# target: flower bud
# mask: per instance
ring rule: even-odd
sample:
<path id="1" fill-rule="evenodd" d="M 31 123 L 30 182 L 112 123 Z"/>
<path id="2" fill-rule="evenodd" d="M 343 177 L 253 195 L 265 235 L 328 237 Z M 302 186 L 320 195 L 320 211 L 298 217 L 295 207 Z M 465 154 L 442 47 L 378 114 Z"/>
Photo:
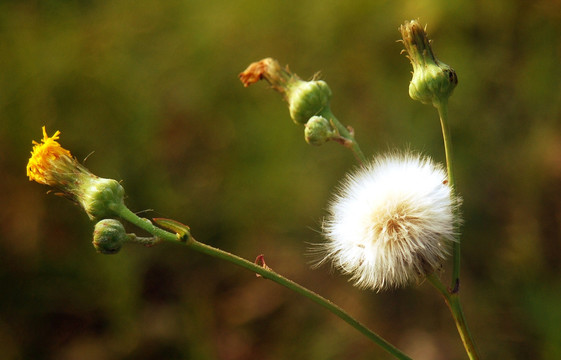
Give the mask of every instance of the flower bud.
<path id="1" fill-rule="evenodd" d="M 127 235 L 123 226 L 120 222 L 114 219 L 105 219 L 98 222 L 95 226 L 93 237 L 93 244 L 97 252 L 103 254 L 115 254 L 119 252 L 123 244 L 127 239 Z"/>
<path id="2" fill-rule="evenodd" d="M 327 83 L 321 80 L 316 80 L 307 82 L 299 80 L 290 85 L 287 91 L 287 99 L 289 103 L 289 109 L 291 117 L 296 124 L 306 124 L 312 116 L 321 114 L 325 109 L 329 109 L 329 104 L 331 99 L 332 93 Z"/>
<path id="3" fill-rule="evenodd" d="M 446 101 L 453 91 L 458 82 L 457 76 L 454 70 L 449 66 L 443 63 L 436 58 L 432 50 L 431 45 L 424 28 L 420 25 L 418 21 L 414 20 L 401 25 L 400 30 L 408 57 L 413 67 L 413 77 L 410 83 L 409 90 L 409 94 L 412 99 L 421 101 L 422 103 L 435 105 L 442 101 Z"/>
<path id="4" fill-rule="evenodd" d="M 308 121 L 305 126 L 305 139 L 308 144 L 312 145 L 317 146 L 321 145 L 330 140 L 335 136 L 335 132 L 332 128 L 328 120 L 323 117 L 319 116 L 312 116 Z"/>
<path id="5" fill-rule="evenodd" d="M 81 204 L 90 218 L 91 219 L 101 219 L 115 215 L 114 209 L 123 204 L 125 191 L 118 181 L 112 179 L 100 178 L 94 175 L 93 178 L 87 179 L 86 183 L 81 186 L 81 193 L 78 199 Z"/>

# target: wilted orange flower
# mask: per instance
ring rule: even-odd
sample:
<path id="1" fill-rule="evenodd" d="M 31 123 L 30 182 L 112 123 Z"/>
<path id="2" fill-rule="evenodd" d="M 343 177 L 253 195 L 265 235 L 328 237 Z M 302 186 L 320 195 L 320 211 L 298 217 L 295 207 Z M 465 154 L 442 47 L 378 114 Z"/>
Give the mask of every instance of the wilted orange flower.
<path id="1" fill-rule="evenodd" d="M 285 92 L 291 81 L 298 80 L 296 75 L 291 73 L 286 69 L 281 67 L 277 60 L 270 58 L 266 58 L 249 65 L 243 72 L 239 74 L 239 78 L 245 87 L 264 79 L 276 90 L 282 93 Z"/>

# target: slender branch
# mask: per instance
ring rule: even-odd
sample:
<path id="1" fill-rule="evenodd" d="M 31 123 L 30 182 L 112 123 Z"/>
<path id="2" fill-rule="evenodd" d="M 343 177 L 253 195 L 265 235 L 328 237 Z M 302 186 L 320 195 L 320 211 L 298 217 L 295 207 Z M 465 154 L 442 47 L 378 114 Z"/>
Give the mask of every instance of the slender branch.
<path id="1" fill-rule="evenodd" d="M 259 274 L 264 278 L 268 279 L 275 282 L 308 298 L 326 309 L 346 322 L 378 345 L 398 359 L 411 359 L 388 342 L 351 316 L 341 308 L 329 300 L 310 290 L 288 279 L 268 268 L 261 266 L 235 255 L 196 241 L 193 239 L 185 244 L 193 249 L 211 256 L 225 260 Z"/>
<path id="2" fill-rule="evenodd" d="M 256 273 L 260 275 L 264 278 L 275 282 L 299 294 L 304 296 L 323 307 L 346 322 L 396 358 L 402 360 L 410 360 L 412 359 L 361 323 L 341 308 L 329 300 L 293 281 L 286 278 L 267 267 L 259 265 L 231 253 L 225 251 L 199 242 L 189 235 L 186 240 L 177 234 L 170 233 L 155 226 L 148 220 L 139 217 L 123 205 L 119 209 L 115 209 L 115 212 L 124 219 L 154 235 L 159 237 L 164 240 L 183 244 L 192 249 L 213 257 L 224 260 Z"/>

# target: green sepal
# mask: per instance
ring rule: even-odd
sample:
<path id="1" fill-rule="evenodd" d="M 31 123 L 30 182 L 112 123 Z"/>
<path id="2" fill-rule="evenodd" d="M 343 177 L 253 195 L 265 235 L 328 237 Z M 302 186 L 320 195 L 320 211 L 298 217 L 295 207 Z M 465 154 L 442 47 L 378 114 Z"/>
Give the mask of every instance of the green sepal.
<path id="1" fill-rule="evenodd" d="M 164 218 L 153 218 L 152 220 L 158 225 L 163 228 L 174 232 L 178 234 L 181 241 L 186 242 L 191 236 L 190 227 L 175 220 Z"/>

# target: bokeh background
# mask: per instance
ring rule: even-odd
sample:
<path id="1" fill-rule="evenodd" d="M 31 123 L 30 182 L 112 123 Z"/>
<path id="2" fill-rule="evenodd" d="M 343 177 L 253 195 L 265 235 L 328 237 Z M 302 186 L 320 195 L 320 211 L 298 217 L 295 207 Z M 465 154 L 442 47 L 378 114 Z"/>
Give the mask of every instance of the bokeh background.
<path id="1" fill-rule="evenodd" d="M 462 359 L 466 357 L 447 308 L 437 293 L 427 284 L 381 293 L 357 290 L 329 266 L 310 269 L 309 245 L 322 241 L 319 232 L 329 198 L 344 174 L 356 166 L 351 152 L 334 143 L 312 148 L 303 141 L 303 127 L 291 123 L 285 101 L 262 83 L 244 89 L 236 76 L 250 63 L 271 55 L 307 80 L 319 71 L 334 91 L 332 109 L 342 122 L 352 126 L 366 155 L 403 147 L 421 151 L 440 161 L 445 160 L 436 110 L 408 99 L 411 66 L 400 52 L 398 25 L 414 17 L 427 24 L 437 56 L 456 69 L 460 82 L 449 104 L 459 191 L 463 197 L 462 296 L 465 313 L 480 349 L 487 359 L 561 359 L 561 2 L 543 0 L 455 1 L 207 0 L 0 1 L 0 276 L 0 359 L 223 359 L 387 359 L 392 358 L 349 326 L 304 298 L 235 266 L 169 243 L 153 248 L 126 246 L 117 256 L 98 255 L 90 244 L 93 225 L 76 205 L 47 192 L 47 187 L 28 181 L 24 173 L 33 138 L 39 141 L 43 124 L 50 134 L 61 129 L 61 143 L 98 175 L 123 180 L 129 207 L 147 217 L 168 217 L 190 224 L 196 239 L 252 259 L 262 253 L 271 268 L 333 300 L 415 359 Z M 447 283 L 451 271 L 448 264 L 441 275 Z"/>

